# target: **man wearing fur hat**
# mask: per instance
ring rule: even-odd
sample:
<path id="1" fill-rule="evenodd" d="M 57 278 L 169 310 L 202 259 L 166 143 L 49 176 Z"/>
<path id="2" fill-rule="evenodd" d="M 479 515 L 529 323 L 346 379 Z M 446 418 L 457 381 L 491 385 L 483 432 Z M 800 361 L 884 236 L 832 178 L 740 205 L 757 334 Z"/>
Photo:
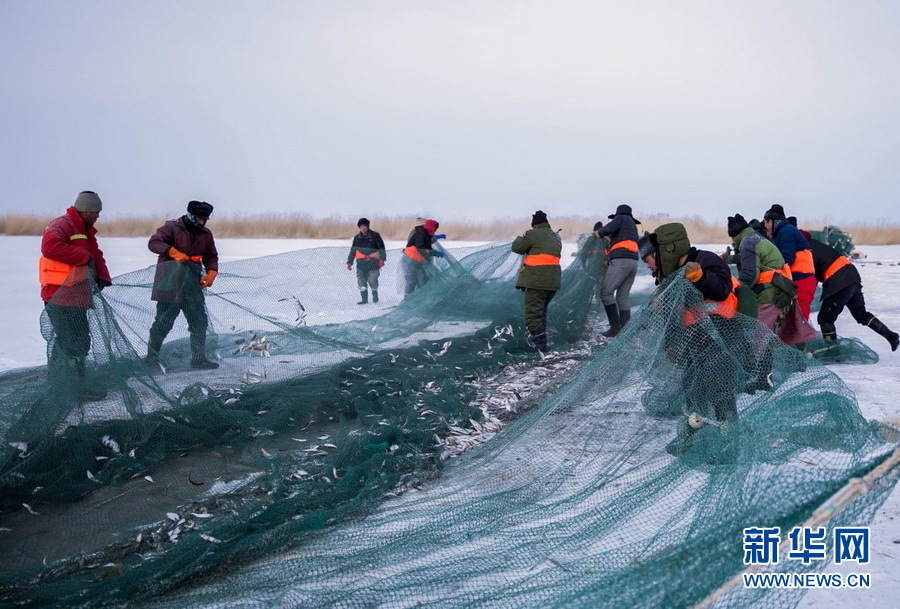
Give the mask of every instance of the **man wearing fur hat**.
<path id="1" fill-rule="evenodd" d="M 636 224 L 641 223 L 633 218 L 631 207 L 627 205 L 619 205 L 615 213 L 608 217 L 612 220 L 596 232 L 602 237 L 609 237 L 610 245 L 607 251 L 608 265 L 601 287 L 601 299 L 611 327 L 602 335 L 613 338 L 630 319 L 630 291 L 635 280 L 638 256 L 638 249 L 637 245 L 638 235 Z"/>
<path id="2" fill-rule="evenodd" d="M 156 315 L 149 334 L 146 362 L 151 365 L 158 365 L 163 341 L 171 330 L 179 313 L 183 312 L 188 323 L 191 353 L 191 367 L 198 369 L 216 369 L 218 364 L 207 359 L 205 349 L 208 320 L 203 289 L 211 287 L 218 273 L 218 255 L 213 235 L 206 225 L 214 207 L 205 201 L 190 201 L 187 207 L 187 213 L 177 219 L 168 221 L 149 239 L 148 250 L 158 255 L 154 285 L 151 297 L 157 304 Z"/>
<path id="3" fill-rule="evenodd" d="M 553 231 L 544 212 L 539 210 L 532 215 L 531 228 L 512 242 L 511 251 L 524 256 L 523 263 L 519 271 L 516 288 L 525 292 L 524 305 L 524 321 L 535 350 L 543 354 L 547 349 L 547 306 L 561 285 L 561 269 L 560 260 L 562 243 L 559 234 Z"/>
<path id="4" fill-rule="evenodd" d="M 370 221 L 365 218 L 360 218 L 357 225 L 359 233 L 354 236 L 352 244 L 347 260 L 347 269 L 352 270 L 354 259 L 357 265 L 356 276 L 361 299 L 357 304 L 368 304 L 368 290 L 371 286 L 373 303 L 378 303 L 379 299 L 378 293 L 380 269 L 384 266 L 386 258 L 385 246 L 383 240 L 378 232 L 370 230 Z"/>
<path id="5" fill-rule="evenodd" d="M 680 454 L 692 446 L 695 438 L 693 434 L 703 419 L 712 418 L 722 421 L 730 419 L 736 415 L 736 395 L 738 391 L 739 370 L 747 360 L 749 349 L 737 313 L 754 313 L 743 307 L 741 301 L 755 303 L 752 296 L 742 298 L 740 285 L 732 276 L 728 266 L 717 254 L 692 247 L 685 227 L 680 222 L 661 225 L 654 233 L 639 238 L 639 253 L 655 277 L 658 285 L 679 272 L 703 300 L 685 297 L 680 318 L 667 329 L 667 355 L 684 371 L 682 382 L 689 416 L 695 421 L 684 420 L 677 438 L 666 447 L 671 454 Z"/>
<path id="6" fill-rule="evenodd" d="M 43 233 L 39 266 L 39 277 L 46 315 L 53 329 L 53 336 L 48 365 L 50 375 L 56 377 L 59 370 L 72 370 L 76 374 L 82 400 L 102 399 L 106 392 L 86 386 L 84 382 L 86 358 L 92 346 L 87 311 L 92 308 L 92 300 L 95 287 L 99 290 L 111 285 L 111 278 L 103 254 L 98 245 L 95 224 L 102 209 L 102 202 L 94 191 L 83 191 L 78 195 L 74 204 L 67 209 L 65 214 L 51 221 Z"/>

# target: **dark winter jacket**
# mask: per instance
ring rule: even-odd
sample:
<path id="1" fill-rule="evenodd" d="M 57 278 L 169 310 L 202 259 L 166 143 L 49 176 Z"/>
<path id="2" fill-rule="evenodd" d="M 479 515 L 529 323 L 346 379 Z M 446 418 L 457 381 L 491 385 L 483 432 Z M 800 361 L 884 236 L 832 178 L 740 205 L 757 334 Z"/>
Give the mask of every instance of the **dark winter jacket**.
<path id="1" fill-rule="evenodd" d="M 633 217 L 627 214 L 617 214 L 613 219 L 604 226 L 600 228 L 598 232 L 601 237 L 610 237 L 610 245 L 608 257 L 609 260 L 621 259 L 629 259 L 638 260 L 637 246 L 638 234 L 636 224 Z M 629 245 L 629 248 L 623 247 L 616 247 L 617 244 Z"/>
<path id="2" fill-rule="evenodd" d="M 202 289 L 199 284 L 203 267 L 208 271 L 218 271 L 218 255 L 213 235 L 208 228 L 192 223 L 183 215 L 180 219 L 166 221 L 149 240 L 148 247 L 150 251 L 158 254 L 158 258 L 153 290 L 151 296 L 151 300 L 165 302 L 180 302 L 182 298 L 197 300 L 203 300 Z M 199 257 L 201 262 L 191 261 L 180 264 L 175 262 L 168 252 L 172 247 L 190 257 Z"/>
<path id="3" fill-rule="evenodd" d="M 834 294 L 850 285 L 861 281 L 861 276 L 853 264 L 837 250 L 826 244 L 813 239 L 809 241 L 812 251 L 816 280 L 824 285 L 821 297 L 823 301 Z M 839 268 L 826 280 L 824 275 L 841 257 L 848 262 Z"/>
<path id="4" fill-rule="evenodd" d="M 560 260 L 562 244 L 560 236 L 552 230 L 550 224 L 545 222 L 534 227 L 515 239 L 511 246 L 512 253 L 525 255 L 518 277 L 516 287 L 520 289 L 528 288 L 555 291 L 559 290 L 561 285 L 561 271 Z"/>
<path id="5" fill-rule="evenodd" d="M 741 283 L 755 291 L 758 304 L 774 304 L 779 289 L 771 283 L 758 283 L 761 272 L 771 270 L 781 270 L 785 264 L 784 259 L 778 249 L 773 243 L 748 226 L 734 238 L 734 247 L 738 255 L 740 272 L 737 278 Z"/>
<path id="6" fill-rule="evenodd" d="M 810 277 L 813 273 L 811 268 L 797 269 L 795 264 L 797 258 L 810 250 L 810 244 L 798 229 L 785 220 L 776 220 L 773 229 L 773 241 L 787 264 L 792 268 L 792 273 L 794 281 Z M 810 265 L 809 254 L 807 253 L 806 265 Z"/>
<path id="7" fill-rule="evenodd" d="M 364 237 L 361 232 L 354 236 L 349 254 L 348 253 L 347 264 L 351 264 L 355 260 L 357 260 L 357 267 L 364 270 L 373 270 L 379 267 L 377 262 L 386 260 L 385 245 L 382 238 L 378 232 L 369 230 Z"/>
<path id="8" fill-rule="evenodd" d="M 719 256 L 711 252 L 691 247 L 685 264 L 696 261 L 700 266 L 703 273 L 701 278 L 691 284 L 703 295 L 704 299 L 719 301 L 725 300 L 733 290 L 730 268 Z"/>
<path id="9" fill-rule="evenodd" d="M 105 286 L 111 285 L 111 278 L 102 252 L 99 248 L 96 238 L 97 228 L 86 226 L 74 207 L 69 207 L 65 214 L 51 221 L 43 232 L 41 250 L 43 257 L 53 261 L 74 267 L 83 267 L 93 260 L 94 272 L 96 281 Z M 87 308 L 91 306 L 92 287 L 88 281 L 82 281 L 66 289 L 55 302 L 63 306 L 76 306 Z M 61 284 L 41 285 L 41 296 L 44 302 L 50 301 L 58 290 Z"/>
<path id="10" fill-rule="evenodd" d="M 433 238 L 427 231 L 424 226 L 416 226 L 410 235 L 404 253 L 406 257 L 414 262 L 424 264 L 434 253 L 432 247 Z"/>

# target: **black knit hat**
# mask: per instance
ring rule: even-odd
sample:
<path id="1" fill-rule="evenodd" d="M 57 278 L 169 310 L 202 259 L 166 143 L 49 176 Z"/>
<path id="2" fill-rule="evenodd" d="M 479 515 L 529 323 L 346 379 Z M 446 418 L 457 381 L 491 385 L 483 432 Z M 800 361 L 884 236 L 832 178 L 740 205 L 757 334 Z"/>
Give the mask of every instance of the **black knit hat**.
<path id="1" fill-rule="evenodd" d="M 768 211 L 766 211 L 764 216 L 764 220 L 785 220 L 786 216 L 785 212 L 782 205 L 778 204 L 773 204 Z"/>
<path id="2" fill-rule="evenodd" d="M 603 226 L 603 225 L 602 221 L 597 221 L 599 222 L 596 222 L 592 230 L 595 231 L 599 231 Z"/>
<path id="3" fill-rule="evenodd" d="M 650 237 L 651 233 L 646 232 L 637 241 L 639 257 L 642 260 L 648 256 L 656 252 L 656 245 L 651 241 Z"/>
<path id="4" fill-rule="evenodd" d="M 187 212 L 197 218 L 208 219 L 211 215 L 213 211 L 213 206 L 205 201 L 199 201 L 193 200 L 188 203 Z"/>
<path id="5" fill-rule="evenodd" d="M 797 216 L 791 216 L 786 218 L 787 222 L 793 226 L 796 227 L 798 226 L 798 221 L 796 217 Z"/>
<path id="6" fill-rule="evenodd" d="M 728 217 L 728 236 L 734 238 L 744 230 L 750 226 L 749 224 L 741 214 L 737 213 L 732 217 Z"/>
<path id="7" fill-rule="evenodd" d="M 632 208 L 628 205 L 623 204 L 618 206 L 615 213 L 608 216 L 609 219 L 613 219 L 618 215 L 626 215 L 632 218 L 635 224 L 641 224 L 641 222 L 633 217 L 632 212 Z"/>
<path id="8" fill-rule="evenodd" d="M 547 223 L 548 221 L 547 215 L 542 210 L 538 210 L 533 214 L 531 224 L 533 227 L 539 224 L 543 223 Z"/>
<path id="9" fill-rule="evenodd" d="M 364 225 L 368 227 L 370 226 L 370 222 L 367 218 L 363 217 L 359 219 L 357 223 L 357 227 L 363 226 Z"/>

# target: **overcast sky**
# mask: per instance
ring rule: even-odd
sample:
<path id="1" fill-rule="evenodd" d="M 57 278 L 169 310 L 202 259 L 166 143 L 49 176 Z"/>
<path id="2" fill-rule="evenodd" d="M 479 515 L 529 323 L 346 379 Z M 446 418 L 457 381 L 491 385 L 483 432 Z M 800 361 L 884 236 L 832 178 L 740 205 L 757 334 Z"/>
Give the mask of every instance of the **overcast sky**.
<path id="1" fill-rule="evenodd" d="M 576 214 L 603 218 L 622 202 L 641 214 L 697 215 L 717 221 L 737 211 L 757 217 L 775 201 L 799 217 L 900 222 L 900 0 L 580 1 L 423 0 L 413 1 L 92 1 L 0 0 L 0 213 L 59 213 L 84 188 L 99 192 L 107 215 L 179 213 L 190 198 L 208 200 L 222 213 L 298 212 L 351 217 L 426 213 L 437 218 L 525 216 L 542 207 L 549 215 Z"/>

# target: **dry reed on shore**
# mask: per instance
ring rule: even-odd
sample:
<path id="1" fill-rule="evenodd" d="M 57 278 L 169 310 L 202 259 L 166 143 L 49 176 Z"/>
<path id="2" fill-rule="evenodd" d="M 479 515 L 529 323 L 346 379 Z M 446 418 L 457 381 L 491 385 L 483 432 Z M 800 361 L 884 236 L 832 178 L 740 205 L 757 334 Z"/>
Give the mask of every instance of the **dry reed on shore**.
<path id="1" fill-rule="evenodd" d="M 217 215 L 212 218 L 210 226 L 218 238 L 272 238 L 349 239 L 356 233 L 356 218 L 336 216 L 317 218 L 303 214 Z M 437 219 L 443 223 L 439 232 L 446 233 L 449 240 L 486 241 L 509 241 L 529 228 L 528 217 L 481 220 Z M 662 214 L 638 216 L 642 223 L 638 230 L 653 230 L 662 224 L 676 221 L 684 223 L 693 242 L 723 244 L 730 242 L 725 229 L 725 223 L 712 223 L 698 216 L 677 218 Z M 97 226 L 102 235 L 109 237 L 131 237 L 150 236 L 168 217 L 119 217 L 101 218 Z M 900 244 L 900 226 L 886 222 L 870 223 L 839 224 L 841 229 L 851 234 L 856 245 L 881 245 Z M 52 218 L 48 216 L 10 214 L 0 216 L 0 235 L 40 235 Z M 415 223 L 415 216 L 371 216 L 372 229 L 381 233 L 385 239 L 404 240 Z M 560 229 L 564 241 L 574 241 L 580 233 L 590 232 L 596 219 L 578 216 L 550 216 L 550 222 L 554 229 Z M 816 230 L 834 222 L 825 219 L 800 223 L 802 228 Z"/>

